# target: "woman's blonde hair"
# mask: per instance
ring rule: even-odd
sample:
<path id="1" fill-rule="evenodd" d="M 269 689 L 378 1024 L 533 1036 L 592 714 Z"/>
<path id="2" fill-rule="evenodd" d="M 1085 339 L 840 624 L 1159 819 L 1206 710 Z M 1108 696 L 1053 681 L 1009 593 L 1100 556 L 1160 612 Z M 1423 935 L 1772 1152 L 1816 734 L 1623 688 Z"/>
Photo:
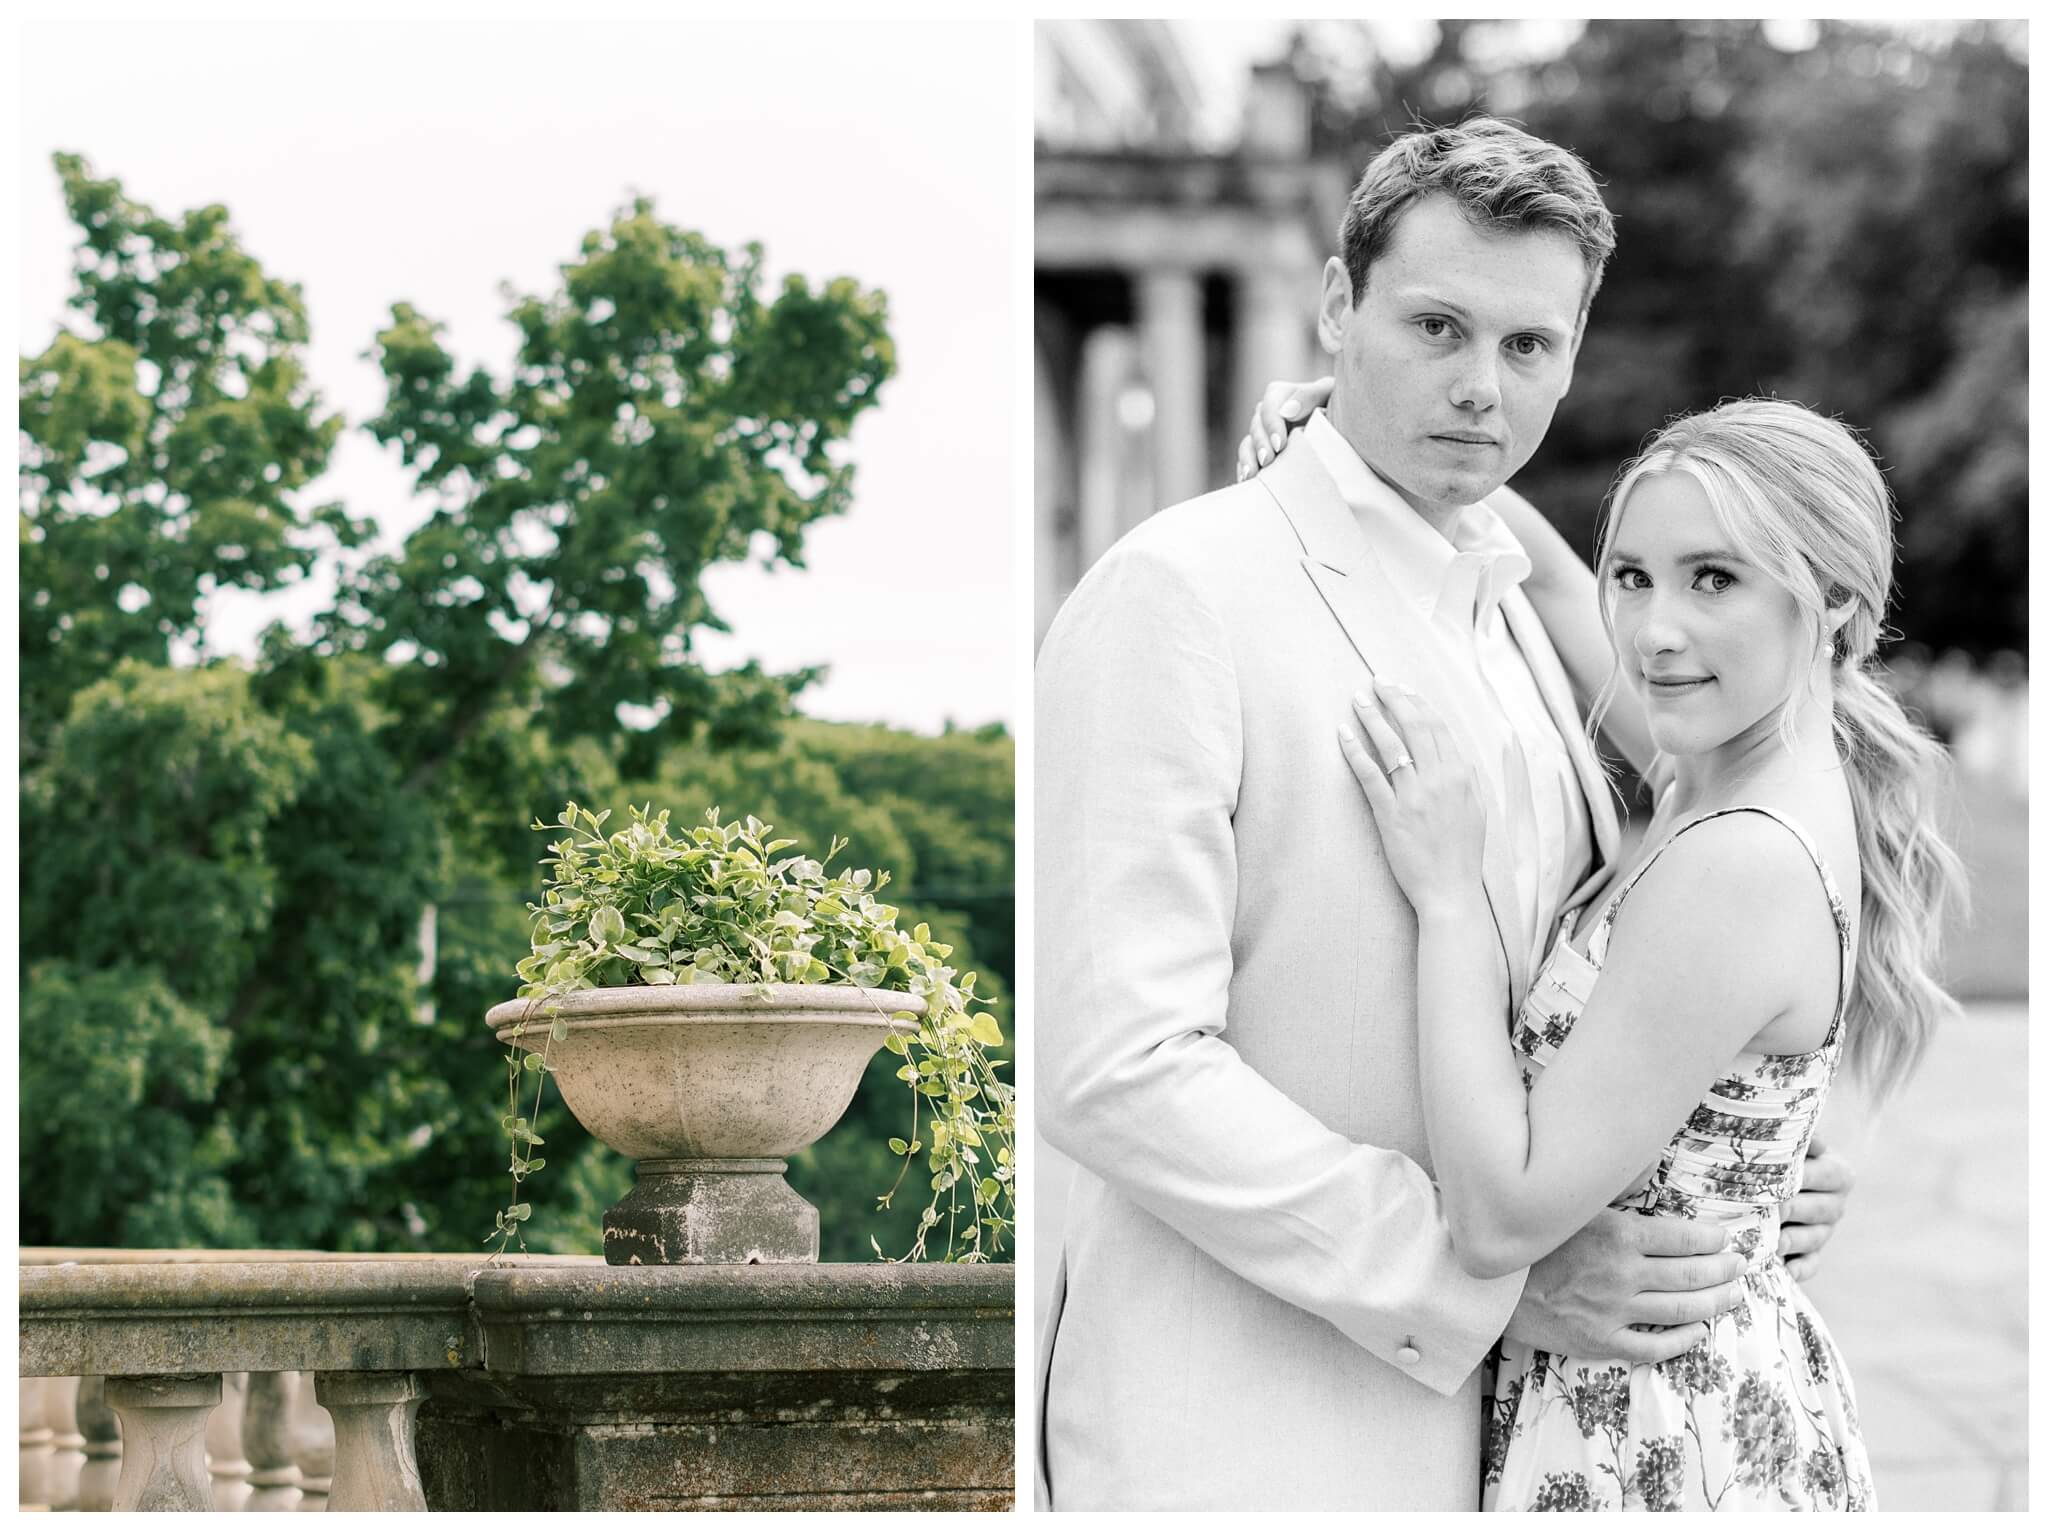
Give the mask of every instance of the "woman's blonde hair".
<path id="1" fill-rule="evenodd" d="M 1834 735 L 1854 809 L 1863 876 L 1855 974 L 1846 1013 L 1845 1059 L 1879 1101 L 1912 1073 L 1936 1025 L 1959 1009 L 1935 979 L 1945 912 L 1966 897 L 1961 864 L 1937 828 L 1935 811 L 1949 762 L 1941 746 L 1913 723 L 1871 670 L 1893 584 L 1893 505 L 1880 469 L 1857 435 L 1841 423 L 1793 402 L 1747 398 L 1672 421 L 1623 469 L 1604 511 L 1597 550 L 1604 613 L 1612 632 L 1608 563 L 1614 531 L 1631 490 L 1650 475 L 1682 471 L 1699 485 L 1735 551 L 1792 595 L 1816 648 L 1830 642 Z M 1798 689 L 1781 706 L 1779 724 L 1789 743 Z M 1595 720 L 1614 687 L 1612 676 Z"/>

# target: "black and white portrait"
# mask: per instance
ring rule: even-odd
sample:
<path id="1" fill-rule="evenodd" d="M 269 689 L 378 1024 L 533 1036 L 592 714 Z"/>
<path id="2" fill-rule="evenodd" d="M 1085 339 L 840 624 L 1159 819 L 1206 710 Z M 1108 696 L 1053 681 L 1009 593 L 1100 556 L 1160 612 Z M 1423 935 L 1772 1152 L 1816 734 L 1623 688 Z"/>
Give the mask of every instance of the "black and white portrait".
<path id="1" fill-rule="evenodd" d="M 1034 1103 L 1039 1508 L 1833 1509 L 2025 1506 L 2026 34 L 2024 23 L 1479 22 L 1249 24 L 1059 21 L 1037 30 L 1034 370 L 1036 577 Z"/>

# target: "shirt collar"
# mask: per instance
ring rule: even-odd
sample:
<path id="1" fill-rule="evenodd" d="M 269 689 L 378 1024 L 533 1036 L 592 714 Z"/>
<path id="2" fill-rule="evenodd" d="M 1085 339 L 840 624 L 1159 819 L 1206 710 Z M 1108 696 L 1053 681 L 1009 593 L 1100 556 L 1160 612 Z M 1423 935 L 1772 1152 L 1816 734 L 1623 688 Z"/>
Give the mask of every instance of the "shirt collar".
<path id="1" fill-rule="evenodd" d="M 1426 615 L 1472 627 L 1487 625 L 1506 593 L 1529 575 L 1531 564 L 1519 541 L 1484 501 L 1466 507 L 1450 522 L 1448 540 L 1410 506 L 1395 489 L 1368 466 L 1328 419 L 1325 411 L 1317 409 L 1302 432 L 1364 530 L 1385 573 L 1396 589 Z"/>

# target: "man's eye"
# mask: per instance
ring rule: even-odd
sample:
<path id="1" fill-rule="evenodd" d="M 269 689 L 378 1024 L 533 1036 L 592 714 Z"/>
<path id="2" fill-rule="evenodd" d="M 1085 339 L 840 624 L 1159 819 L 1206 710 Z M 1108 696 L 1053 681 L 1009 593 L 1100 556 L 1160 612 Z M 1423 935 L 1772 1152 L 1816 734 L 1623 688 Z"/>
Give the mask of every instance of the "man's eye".
<path id="1" fill-rule="evenodd" d="M 1541 354 L 1547 347 L 1539 337 L 1528 335 L 1513 337 L 1509 343 L 1515 354 L 1527 358 Z"/>
<path id="2" fill-rule="evenodd" d="M 1424 333 L 1431 338 L 1443 338 L 1450 333 L 1450 325 L 1447 320 L 1437 317 L 1426 317 L 1418 321 Z"/>

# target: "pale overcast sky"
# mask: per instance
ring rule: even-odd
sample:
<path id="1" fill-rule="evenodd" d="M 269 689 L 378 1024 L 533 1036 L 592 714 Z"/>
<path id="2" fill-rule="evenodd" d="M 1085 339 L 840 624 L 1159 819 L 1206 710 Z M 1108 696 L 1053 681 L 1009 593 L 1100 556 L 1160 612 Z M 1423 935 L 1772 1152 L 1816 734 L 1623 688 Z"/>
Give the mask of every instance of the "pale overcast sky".
<path id="1" fill-rule="evenodd" d="M 1017 252 L 1019 141 L 1029 136 L 1012 65 L 1014 29 L 976 23 L 785 20 L 738 23 L 503 16 L 459 22 L 301 20 L 283 8 L 271 20 L 29 21 L 21 30 L 18 172 L 18 345 L 29 355 L 43 348 L 63 318 L 75 232 L 65 218 L 49 155 L 69 149 L 165 214 L 219 201 L 269 273 L 302 284 L 313 327 L 310 368 L 327 404 L 359 423 L 381 406 L 381 375 L 361 357 L 397 299 L 449 324 L 448 344 L 464 360 L 502 368 L 515 344 L 498 286 L 552 292 L 558 267 L 635 192 L 653 197 L 659 215 L 728 246 L 761 240 L 772 275 L 850 276 L 887 292 L 900 369 L 852 435 L 858 494 L 853 512 L 812 530 L 805 571 L 719 570 L 707 584 L 735 634 L 702 650 L 717 667 L 755 656 L 772 670 L 826 662 L 832 673 L 799 704 L 814 717 L 885 721 L 922 730 L 1015 719 L 1020 575 L 1015 568 Z M 394 455 L 351 430 L 307 502 L 340 497 L 401 534 L 425 515 Z M 314 609 L 304 596 L 272 606 L 230 595 L 210 611 L 209 645 L 245 652 L 272 612 Z"/>

